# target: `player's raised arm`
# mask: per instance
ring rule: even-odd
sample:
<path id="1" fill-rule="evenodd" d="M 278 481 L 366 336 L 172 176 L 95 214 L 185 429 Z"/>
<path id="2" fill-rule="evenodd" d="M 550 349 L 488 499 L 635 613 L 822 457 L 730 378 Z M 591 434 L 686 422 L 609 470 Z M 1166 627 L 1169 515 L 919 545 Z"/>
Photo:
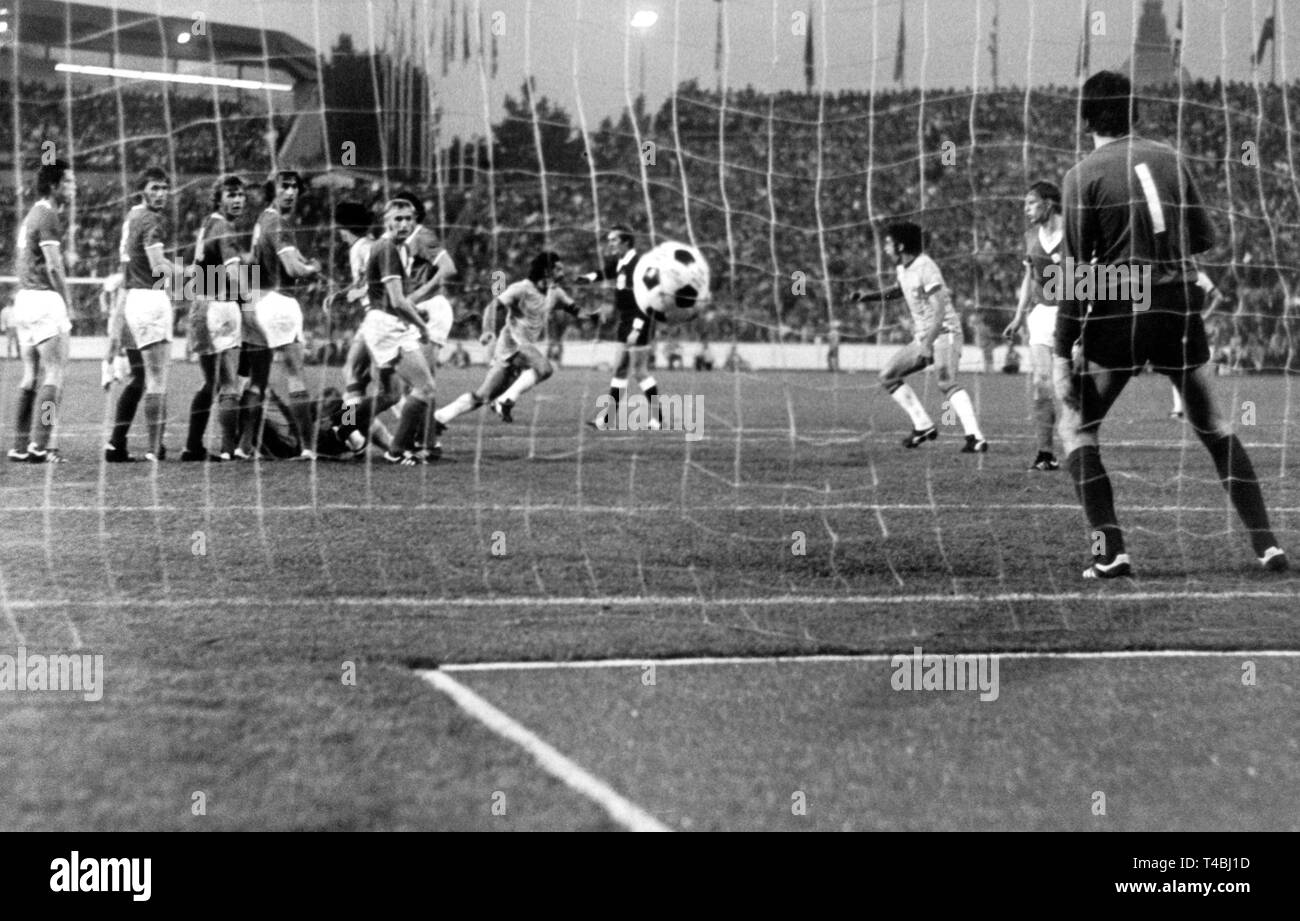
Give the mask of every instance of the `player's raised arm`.
<path id="1" fill-rule="evenodd" d="M 862 289 L 855 290 L 849 298 L 852 303 L 860 303 L 873 301 L 882 303 L 904 297 L 901 285 L 894 284 L 878 290 Z"/>

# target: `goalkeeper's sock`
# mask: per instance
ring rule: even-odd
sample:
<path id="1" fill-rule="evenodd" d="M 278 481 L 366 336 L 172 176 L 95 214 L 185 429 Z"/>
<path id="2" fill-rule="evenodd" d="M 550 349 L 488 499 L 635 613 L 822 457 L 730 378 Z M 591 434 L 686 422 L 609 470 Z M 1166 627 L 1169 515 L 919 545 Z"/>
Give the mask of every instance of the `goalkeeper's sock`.
<path id="1" fill-rule="evenodd" d="M 651 409 L 651 418 L 653 422 L 662 423 L 659 400 L 659 394 L 657 386 L 657 382 L 653 376 L 648 376 L 639 381 L 639 385 L 642 392 L 646 398 Z"/>
<path id="2" fill-rule="evenodd" d="M 1202 440 L 1214 461 L 1219 477 L 1232 503 L 1248 532 L 1256 555 L 1260 556 L 1277 542 L 1271 529 L 1261 490 L 1251 462 L 1246 450 L 1236 435 L 1212 435 L 1202 435 Z"/>
<path id="3" fill-rule="evenodd" d="M 965 435 L 974 437 L 982 440 L 984 436 L 980 428 L 969 393 L 963 388 L 958 388 L 948 394 L 949 403 L 956 413 L 962 425 Z"/>
<path id="4" fill-rule="evenodd" d="M 1117 523 L 1111 482 L 1100 457 L 1098 445 L 1082 445 L 1068 455 L 1067 465 L 1076 486 L 1076 491 L 1091 530 L 1090 538 L 1095 562 L 1108 564 L 1125 551 L 1123 534 Z"/>
<path id="5" fill-rule="evenodd" d="M 402 409 L 398 424 L 392 440 L 391 453 L 406 452 L 413 450 L 415 433 L 420 429 L 421 421 L 429 409 L 429 402 L 413 394 L 408 396 Z"/>
<path id="6" fill-rule="evenodd" d="M 27 450 L 32 432 L 32 422 L 37 390 L 24 388 L 19 390 L 14 436 L 14 450 L 24 454 Z"/>
<path id="7" fill-rule="evenodd" d="M 472 393 L 466 392 L 434 413 L 435 420 L 445 426 L 458 417 L 475 409 L 480 405 Z"/>
<path id="8" fill-rule="evenodd" d="M 110 443 L 116 449 L 125 451 L 127 443 L 127 436 L 137 410 L 141 398 L 144 392 L 143 374 L 138 375 L 133 373 L 125 386 L 120 392 L 115 411 L 115 418 Z"/>
<path id="9" fill-rule="evenodd" d="M 891 396 L 894 400 L 910 417 L 915 430 L 922 431 L 933 427 L 933 422 L 926 412 L 912 388 L 907 383 L 901 383 L 891 391 Z"/>
<path id="10" fill-rule="evenodd" d="M 500 402 L 517 402 L 518 398 L 537 384 L 537 373 L 530 368 L 522 372 L 518 378 L 499 398 Z"/>

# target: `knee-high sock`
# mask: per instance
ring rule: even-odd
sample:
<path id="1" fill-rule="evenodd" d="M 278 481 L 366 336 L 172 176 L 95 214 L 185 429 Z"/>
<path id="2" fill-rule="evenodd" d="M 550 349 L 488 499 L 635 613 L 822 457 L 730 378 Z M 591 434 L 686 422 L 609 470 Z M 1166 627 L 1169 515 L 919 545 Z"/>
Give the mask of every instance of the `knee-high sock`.
<path id="1" fill-rule="evenodd" d="M 115 419 L 110 441 L 111 446 L 120 450 L 126 450 L 128 433 L 144 391 L 143 375 L 133 374 L 120 393 L 115 412 Z"/>
<path id="2" fill-rule="evenodd" d="M 657 382 L 653 376 L 648 376 L 639 380 L 639 387 L 649 403 L 652 409 L 652 418 L 657 421 L 661 421 L 660 407 L 658 401 L 659 391 L 658 393 Z"/>
<path id="3" fill-rule="evenodd" d="M 240 449 L 247 453 L 259 448 L 261 443 L 261 430 L 263 418 L 263 394 L 258 388 L 250 386 L 244 392 L 241 398 L 239 411 Z"/>
<path id="4" fill-rule="evenodd" d="M 430 408 L 430 403 L 422 398 L 411 393 L 407 398 L 398 421 L 397 429 L 394 434 L 390 451 L 394 453 L 413 450 L 414 436 L 420 426 L 421 421 Z"/>
<path id="5" fill-rule="evenodd" d="M 1038 446 L 1038 451 L 1042 453 L 1052 453 L 1053 440 L 1056 418 L 1054 398 L 1050 395 L 1037 392 L 1034 399 L 1034 409 Z"/>
<path id="6" fill-rule="evenodd" d="M 538 384 L 537 372 L 530 368 L 522 372 L 517 380 L 501 395 L 500 400 L 517 401 L 522 394 Z"/>
<path id="7" fill-rule="evenodd" d="M 316 441 L 311 411 L 311 399 L 308 391 L 291 391 L 289 403 L 292 420 L 302 450 L 315 450 Z"/>
<path id="8" fill-rule="evenodd" d="M 907 383 L 903 383 L 891 391 L 891 396 L 897 404 L 907 412 L 912 421 L 913 428 L 917 430 L 924 430 L 933 426 L 933 422 L 925 410 L 912 388 Z"/>
<path id="9" fill-rule="evenodd" d="M 191 403 L 186 446 L 187 450 L 198 453 L 204 451 L 204 438 L 209 423 L 214 395 L 217 355 L 200 355 L 200 363 L 204 378 L 204 383 L 194 396 Z"/>
<path id="10" fill-rule="evenodd" d="M 611 379 L 609 393 L 612 400 L 611 415 L 616 414 L 618 409 L 619 404 L 628 386 L 628 382 L 626 378 L 616 376 Z"/>
<path id="11" fill-rule="evenodd" d="M 219 395 L 217 417 L 221 435 L 221 452 L 226 453 L 232 453 L 238 443 L 239 399 L 237 394 L 230 392 L 224 392 Z"/>
<path id="12" fill-rule="evenodd" d="M 1098 553 L 1094 553 L 1094 560 L 1109 564 L 1117 554 L 1124 553 L 1124 540 L 1122 531 L 1118 526 L 1111 483 L 1100 457 L 1099 448 L 1095 445 L 1084 445 L 1069 454 L 1067 460 L 1067 466 L 1073 478 L 1079 499 L 1092 532 L 1090 540 L 1095 542 L 1098 532 L 1103 537 Z"/>
<path id="13" fill-rule="evenodd" d="M 37 393 L 36 389 L 19 389 L 13 444 L 15 451 L 25 452 L 31 440 L 32 432 L 33 411 Z"/>
<path id="14" fill-rule="evenodd" d="M 1261 490 L 1248 454 L 1236 435 L 1220 436 L 1211 436 L 1201 438 L 1214 462 L 1221 481 L 1232 503 L 1248 532 L 1255 552 L 1259 555 L 1277 542 L 1271 529 Z"/>
<path id="15" fill-rule="evenodd" d="M 44 385 L 39 390 L 36 401 L 37 411 L 31 439 L 33 445 L 40 451 L 46 450 L 49 444 L 52 432 L 56 424 L 59 400 L 59 388 L 52 385 Z"/>
<path id="16" fill-rule="evenodd" d="M 162 447 L 166 420 L 165 399 L 165 394 L 159 393 L 145 393 L 144 398 L 144 409 L 149 438 L 148 445 L 148 451 L 157 454 Z"/>
<path id="17" fill-rule="evenodd" d="M 963 388 L 957 388 L 948 394 L 949 403 L 956 413 L 962 425 L 965 434 L 979 438 L 983 437 L 969 393 Z"/>
<path id="18" fill-rule="evenodd" d="M 478 408 L 479 404 L 472 393 L 467 392 L 435 412 L 434 417 L 438 422 L 444 425 L 448 424 L 459 416 Z"/>

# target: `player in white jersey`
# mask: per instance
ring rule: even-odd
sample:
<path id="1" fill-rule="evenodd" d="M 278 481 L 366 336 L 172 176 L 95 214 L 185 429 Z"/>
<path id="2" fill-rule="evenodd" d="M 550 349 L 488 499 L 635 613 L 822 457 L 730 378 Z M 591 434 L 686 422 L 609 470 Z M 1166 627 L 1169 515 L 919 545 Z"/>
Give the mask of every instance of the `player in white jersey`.
<path id="1" fill-rule="evenodd" d="M 961 323 L 938 265 L 924 252 L 923 231 L 916 223 L 899 221 L 888 225 L 883 243 L 885 251 L 895 259 L 897 283 L 882 290 L 855 292 L 853 301 L 905 299 L 911 313 L 914 340 L 897 351 L 880 373 L 881 384 L 912 420 L 913 430 L 902 444 L 910 449 L 937 438 L 937 429 L 913 390 L 905 381 L 906 377 L 933 364 L 937 370 L 940 387 L 961 422 L 965 435 L 962 453 L 985 453 L 989 447 L 980 428 L 968 393 L 957 383 L 956 376 L 964 341 Z"/>
<path id="2" fill-rule="evenodd" d="M 513 283 L 490 302 L 484 314 L 483 331 L 480 341 L 485 347 L 491 343 L 498 308 L 506 310 L 505 323 L 497 337 L 488 374 L 477 391 L 464 394 L 434 414 L 439 431 L 457 417 L 480 407 L 491 399 L 491 409 L 506 422 L 512 422 L 512 409 L 520 396 L 551 376 L 553 368 L 542 346 L 551 312 L 558 307 L 576 315 L 575 303 L 559 285 L 564 278 L 564 265 L 557 253 L 546 251 L 533 258 L 527 279 Z M 524 368 L 517 379 L 501 392 L 512 366 Z"/>
<path id="3" fill-rule="evenodd" d="M 1026 235 L 1025 271 L 1015 315 L 1004 331 L 1004 337 L 1012 342 L 1021 327 L 1027 325 L 1034 410 L 1038 441 L 1036 458 L 1029 469 L 1033 471 L 1055 471 L 1061 467 L 1053 452 L 1053 434 L 1056 422 L 1055 395 L 1052 374 L 1052 354 L 1058 305 L 1048 294 L 1050 270 L 1061 264 L 1064 233 L 1060 189 L 1049 181 L 1039 181 L 1031 185 L 1024 200 L 1024 213 L 1030 225 Z"/>

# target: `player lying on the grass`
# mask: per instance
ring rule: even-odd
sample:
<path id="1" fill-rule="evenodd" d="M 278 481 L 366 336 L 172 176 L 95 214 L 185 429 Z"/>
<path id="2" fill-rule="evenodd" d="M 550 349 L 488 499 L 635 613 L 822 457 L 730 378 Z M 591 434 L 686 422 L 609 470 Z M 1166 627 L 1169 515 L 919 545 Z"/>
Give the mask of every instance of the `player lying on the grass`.
<path id="1" fill-rule="evenodd" d="M 290 391 L 289 398 L 304 446 L 300 460 L 313 459 L 310 441 L 313 433 L 308 421 L 311 403 L 304 373 L 303 334 L 303 311 L 295 293 L 298 280 L 319 274 L 320 262 L 306 259 L 295 244 L 294 235 L 297 226 L 294 214 L 302 184 L 298 173 L 282 169 L 265 182 L 264 197 L 268 204 L 255 225 L 252 238 L 252 259 L 257 271 L 257 283 L 242 318 L 245 357 L 241 357 L 250 374 L 241 402 L 241 428 L 244 433 L 234 457 L 251 460 L 256 451 L 262 400 L 268 387 L 275 354 L 281 354 Z"/>
<path id="2" fill-rule="evenodd" d="M 250 294 L 242 288 L 241 255 L 237 247 L 236 221 L 243 212 L 246 198 L 243 181 L 237 176 L 228 175 L 217 180 L 212 191 L 212 212 L 201 226 L 196 239 L 194 261 L 197 271 L 189 319 L 189 333 L 203 373 L 203 383 L 192 399 L 186 447 L 180 456 L 182 461 L 230 461 L 238 444 L 239 386 L 237 374 L 242 336 L 241 305 Z M 203 443 L 214 400 L 218 401 L 218 423 L 221 433 L 220 453 L 209 454 Z"/>
<path id="3" fill-rule="evenodd" d="M 1053 183 L 1043 180 L 1031 184 L 1024 200 L 1024 212 L 1030 226 L 1025 235 L 1026 255 L 1023 261 L 1025 268 L 1015 315 L 1004 331 L 1004 337 L 1012 341 L 1027 319 L 1031 372 L 1032 401 L 1038 444 L 1036 457 L 1029 470 L 1054 471 L 1060 466 L 1053 452 L 1053 434 L 1056 422 L 1055 397 L 1052 379 L 1052 359 L 1057 309 L 1056 297 L 1048 297 L 1048 268 L 1060 265 L 1063 234 L 1060 189 Z"/>
<path id="4" fill-rule="evenodd" d="M 68 307 L 68 292 L 61 247 L 63 229 L 58 210 L 75 199 L 76 179 L 66 160 L 40 166 L 37 175 L 37 199 L 20 226 L 17 239 L 18 290 L 14 302 L 14 320 L 17 330 L 23 373 L 18 395 L 13 449 L 8 452 L 9 461 L 51 464 L 63 459 L 50 445 L 56 424 L 71 331 Z"/>
<path id="5" fill-rule="evenodd" d="M 1094 266 L 1149 270 L 1149 289 L 1142 300 L 1104 291 L 1086 307 L 1080 299 L 1062 298 L 1055 337 L 1054 379 L 1061 404 L 1060 433 L 1070 471 L 1089 525 L 1094 562 L 1083 574 L 1088 580 L 1130 575 L 1131 563 L 1117 519 L 1111 483 L 1100 456 L 1098 429 L 1128 381 L 1147 364 L 1169 377 L 1184 398 L 1188 420 L 1211 456 L 1220 478 L 1249 535 L 1258 561 L 1268 571 L 1284 571 L 1288 562 L 1271 529 L 1262 493 L 1247 452 L 1215 405 L 1208 365 L 1210 355 L 1201 309 L 1204 297 L 1191 256 L 1214 245 L 1214 228 L 1191 177 L 1171 146 L 1131 134 L 1139 110 L 1128 77 L 1104 70 L 1087 79 L 1082 89 L 1080 115 L 1095 149 L 1067 173 L 1064 185 L 1065 254 L 1086 270 Z"/>
<path id="6" fill-rule="evenodd" d="M 490 400 L 492 410 L 506 422 L 513 422 L 512 410 L 520 396 L 551 376 L 554 368 L 546 355 L 543 343 L 551 313 L 557 307 L 577 316 L 577 309 L 571 297 L 560 287 L 565 271 L 561 258 L 555 252 L 543 251 L 532 260 L 527 278 L 512 284 L 490 302 L 485 311 L 480 342 L 486 347 L 492 342 L 496 316 L 499 308 L 506 311 L 506 318 L 493 350 L 493 357 L 485 380 L 475 392 L 466 392 L 433 415 L 440 429 L 461 415 L 479 408 Z M 503 390 L 502 386 L 512 364 L 522 364 L 524 369 L 517 379 Z"/>
<path id="7" fill-rule="evenodd" d="M 157 168 L 149 168 L 142 173 L 137 185 L 142 201 L 130 209 L 123 227 L 120 250 L 125 276 L 124 322 L 135 348 L 137 358 L 128 353 L 134 367 L 137 359 L 143 369 L 143 395 L 148 438 L 146 460 L 160 463 L 165 457 L 164 436 L 166 417 L 165 398 L 171 347 L 173 316 L 170 279 L 183 269 L 165 258 L 164 251 L 170 232 L 164 213 L 170 194 L 170 181 L 166 173 Z M 141 394 L 134 386 L 134 379 L 119 395 L 113 432 L 105 449 L 105 461 L 110 462 L 131 461 L 125 441 Z"/>
<path id="8" fill-rule="evenodd" d="M 294 408 L 271 389 L 265 395 L 261 434 L 261 450 L 266 457 L 277 459 L 293 459 L 301 456 L 304 446 L 298 434 L 299 424 L 294 418 Z M 352 460 L 356 455 L 349 445 L 338 438 L 332 420 L 342 402 L 342 395 L 335 387 L 324 388 L 320 404 L 311 406 L 308 417 L 313 435 L 311 440 L 315 445 L 314 451 L 320 459 L 345 461 Z M 365 428 L 370 427 L 369 410 L 365 405 L 358 407 L 358 422 Z"/>
<path id="9" fill-rule="evenodd" d="M 383 458 L 390 463 L 411 466 L 424 463 L 426 459 L 417 453 L 416 440 L 421 431 L 428 428 L 427 417 L 432 410 L 435 393 L 434 377 L 421 346 L 431 338 L 429 328 L 406 294 L 410 256 L 404 245 L 414 228 L 415 211 L 410 202 L 395 197 L 386 203 L 384 215 L 386 233 L 373 245 L 367 266 L 368 309 L 358 334 L 367 350 L 370 366 L 381 371 L 390 369 L 410 388 L 390 445 Z M 339 427 L 339 438 L 349 444 L 358 427 L 354 420 Z M 354 408 L 360 403 L 355 390 L 347 396 Z M 372 406 L 366 415 L 373 417 L 379 415 Z"/>
<path id="10" fill-rule="evenodd" d="M 901 443 L 909 449 L 937 438 L 937 429 L 914 391 L 906 382 L 906 377 L 935 364 L 940 387 L 961 422 L 965 435 L 962 453 L 984 453 L 989 448 L 980 428 L 969 395 L 956 379 L 964 341 L 962 325 L 939 267 L 924 251 L 923 231 L 916 223 L 901 221 L 886 226 L 884 250 L 895 260 L 897 283 L 882 290 L 854 292 L 853 301 L 905 299 L 912 318 L 914 340 L 899 349 L 880 372 L 881 384 L 912 420 L 913 432 Z"/>
<path id="11" fill-rule="evenodd" d="M 658 396 L 657 383 L 648 370 L 649 358 L 652 349 L 656 318 L 637 304 L 633 288 L 633 274 L 641 255 L 635 250 L 635 236 L 628 227 L 620 225 L 611 229 L 606 238 L 606 260 L 600 271 L 578 276 L 577 282 L 613 281 L 615 286 L 614 305 L 618 320 L 617 336 L 618 348 L 614 363 L 615 370 L 609 386 L 613 409 L 604 411 L 588 425 L 598 429 L 607 429 L 607 417 L 617 414 L 619 402 L 624 399 L 634 375 L 647 402 Z M 650 429 L 660 428 L 659 407 L 653 401 L 654 414 L 650 421 Z"/>

